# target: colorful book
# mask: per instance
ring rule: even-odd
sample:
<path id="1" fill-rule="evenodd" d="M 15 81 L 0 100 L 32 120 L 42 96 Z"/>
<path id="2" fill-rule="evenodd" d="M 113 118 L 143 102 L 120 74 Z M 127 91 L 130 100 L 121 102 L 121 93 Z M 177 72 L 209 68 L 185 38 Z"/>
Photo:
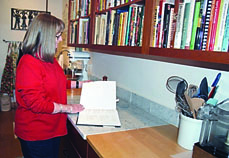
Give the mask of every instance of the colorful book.
<path id="1" fill-rule="evenodd" d="M 128 45 L 129 36 L 130 28 L 131 19 L 133 7 L 133 5 L 130 5 L 129 7 L 128 16 L 127 26 L 126 30 L 127 28 L 126 32 L 125 45 Z"/>
<path id="2" fill-rule="evenodd" d="M 151 42 L 150 42 L 152 47 L 155 47 L 156 45 L 156 40 L 157 28 L 158 22 L 159 10 L 160 6 L 158 4 L 155 8 L 155 13 L 154 18 L 152 24 L 151 40 Z"/>
<path id="3" fill-rule="evenodd" d="M 224 34 L 225 24 L 227 13 L 229 2 L 229 0 L 222 0 L 221 3 L 220 11 L 219 16 L 217 29 L 215 43 L 214 47 L 214 51 L 221 51 L 222 47 L 222 43 Z"/>
<path id="4" fill-rule="evenodd" d="M 169 26 L 168 39 L 167 44 L 167 48 L 170 48 L 172 38 L 173 34 L 173 26 L 174 12 L 174 8 L 171 8 L 170 17 Z"/>
<path id="5" fill-rule="evenodd" d="M 125 43 L 126 33 L 127 28 L 126 30 L 128 16 L 128 12 L 124 12 L 123 19 L 123 26 L 121 27 L 123 27 L 122 31 L 122 35 L 120 45 L 123 46 L 124 46 Z"/>
<path id="6" fill-rule="evenodd" d="M 175 37 L 174 44 L 174 48 L 180 48 L 181 44 L 182 34 L 183 25 L 184 17 L 185 5 L 184 1 L 181 1 L 179 4 L 178 13 L 176 27 Z"/>
<path id="7" fill-rule="evenodd" d="M 218 22 L 219 13 L 220 9 L 221 0 L 216 0 L 215 7 L 214 17 L 213 19 L 212 28 L 210 40 L 209 49 L 211 51 L 215 50 L 214 49 L 215 39 L 216 33 Z"/>
<path id="8" fill-rule="evenodd" d="M 110 29 L 111 17 L 111 11 L 110 9 L 107 13 L 107 20 L 106 31 L 105 44 L 106 45 L 108 45 L 109 38 L 109 34 L 110 30 L 108 29 Z"/>
<path id="9" fill-rule="evenodd" d="M 119 23 L 118 34 L 118 38 L 117 45 L 120 46 L 122 33 L 123 25 L 123 13 L 124 12 L 120 13 Z"/>
<path id="10" fill-rule="evenodd" d="M 137 46 L 141 46 L 141 42 L 143 29 L 144 17 L 144 6 L 141 6 L 141 10 L 139 14 L 140 18 L 139 27 L 138 26 L 137 40 L 137 44 L 136 42 Z"/>
<path id="11" fill-rule="evenodd" d="M 200 4 L 201 4 L 200 0 L 196 0 L 195 7 L 193 22 L 192 32 L 190 44 L 190 50 L 194 50 L 194 48 L 196 36 L 197 29 L 199 16 L 200 10 Z"/>
<path id="12" fill-rule="evenodd" d="M 222 50 L 220 51 L 227 52 L 228 52 L 229 38 L 229 9 L 228 7 L 227 14 L 225 24 L 224 34 L 222 44 Z"/>
<path id="13" fill-rule="evenodd" d="M 207 0 L 201 0 L 200 9 L 199 17 L 198 20 L 197 29 L 195 41 L 194 48 L 194 50 L 201 50 L 202 44 L 203 34 L 205 19 L 206 14 Z"/>
<path id="14" fill-rule="evenodd" d="M 183 27 L 182 32 L 181 43 L 180 47 L 181 49 L 185 49 L 186 40 L 187 36 L 187 33 L 188 25 L 191 25 L 187 22 L 189 22 L 188 20 L 190 12 L 190 8 L 191 4 L 190 0 L 188 1 L 186 1 L 185 4 L 185 9 L 184 16 Z"/>
<path id="15" fill-rule="evenodd" d="M 174 1 L 172 0 L 163 0 L 162 5 L 161 12 L 162 10 L 161 15 L 161 22 L 160 29 L 159 33 L 160 31 L 159 37 L 159 41 L 158 46 L 159 48 L 163 47 L 163 37 L 164 33 L 163 32 L 164 27 L 163 24 L 164 26 L 165 11 L 165 6 L 169 4 L 174 5 Z"/>
<path id="16" fill-rule="evenodd" d="M 117 10 L 111 10 L 111 15 L 109 29 L 109 33 L 108 37 L 109 35 L 108 41 L 108 45 L 112 45 L 113 38 L 114 28 L 114 22 L 116 11 Z"/>
<path id="17" fill-rule="evenodd" d="M 206 47 L 207 52 L 209 49 L 210 42 L 212 29 L 212 25 L 214 16 L 215 8 L 216 0 L 212 0 L 212 4 L 210 16 L 209 25 L 207 38 Z"/>
<path id="18" fill-rule="evenodd" d="M 174 48 L 175 38 L 176 27 L 178 14 L 180 0 L 175 0 L 175 4 L 173 16 L 171 30 L 171 37 L 170 48 Z"/>
<path id="19" fill-rule="evenodd" d="M 205 19 L 203 26 L 204 26 L 203 29 L 203 34 L 202 43 L 201 50 L 206 50 L 207 40 L 208 33 L 209 31 L 209 27 L 211 15 L 212 5 L 212 0 L 207 0 L 206 12 Z"/>
<path id="20" fill-rule="evenodd" d="M 175 7 L 174 6 L 173 4 L 165 4 L 164 9 L 164 16 L 163 20 L 164 18 L 163 24 L 162 39 L 162 46 L 163 48 L 167 48 L 168 40 L 169 36 L 170 20 L 171 9 Z"/>

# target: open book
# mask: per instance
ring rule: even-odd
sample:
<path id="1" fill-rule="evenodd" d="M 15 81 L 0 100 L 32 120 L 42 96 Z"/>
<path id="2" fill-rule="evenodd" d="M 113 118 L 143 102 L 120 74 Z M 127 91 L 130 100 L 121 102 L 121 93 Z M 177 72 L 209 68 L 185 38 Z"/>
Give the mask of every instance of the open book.
<path id="1" fill-rule="evenodd" d="M 117 126 L 121 126 L 121 124 L 119 118 L 118 112 L 116 109 L 116 82 L 114 81 L 97 81 L 93 82 L 83 83 L 81 94 L 80 103 L 86 108 L 81 112 L 79 114 L 77 124 L 82 125 L 94 125 Z"/>

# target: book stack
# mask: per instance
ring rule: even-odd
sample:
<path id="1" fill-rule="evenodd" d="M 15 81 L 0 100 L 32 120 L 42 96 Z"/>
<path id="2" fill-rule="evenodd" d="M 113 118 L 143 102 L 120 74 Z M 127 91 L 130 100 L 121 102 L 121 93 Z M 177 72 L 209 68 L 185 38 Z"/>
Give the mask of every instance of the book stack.
<path id="1" fill-rule="evenodd" d="M 70 9 L 69 7 L 70 11 L 69 34 L 69 44 L 88 44 L 89 39 L 89 18 L 88 18 L 91 11 L 91 0 L 71 0 L 70 2 L 69 0 Z"/>
<path id="2" fill-rule="evenodd" d="M 77 36 L 78 38 L 77 34 L 78 26 L 78 21 L 73 21 L 75 22 L 71 22 L 70 25 L 70 32 L 71 30 L 70 34 L 70 38 L 69 42 L 70 44 L 74 44 L 77 43 Z"/>
<path id="3" fill-rule="evenodd" d="M 127 3 L 131 1 L 134 1 L 132 0 L 97 0 L 97 5 L 95 6 L 97 6 L 96 10 L 99 11 L 105 10 L 110 8 L 113 7 L 119 6 L 123 4 Z"/>
<path id="4" fill-rule="evenodd" d="M 81 0 L 80 3 L 81 1 L 80 7 L 81 5 L 80 10 L 81 17 L 86 16 L 88 16 L 91 12 L 91 0 Z"/>
<path id="5" fill-rule="evenodd" d="M 99 14 L 96 15 L 95 20 L 95 25 L 94 44 L 106 45 L 123 46 L 141 46 L 142 44 L 142 35 L 144 16 L 144 5 L 132 4 L 127 8 L 125 7 L 121 9 L 114 10 L 110 10 L 105 13 Z"/>
<path id="6" fill-rule="evenodd" d="M 80 18 L 79 21 L 79 33 L 78 40 L 78 44 L 88 44 L 89 40 L 89 18 Z"/>
<path id="7" fill-rule="evenodd" d="M 185 49 L 196 50 L 219 51 L 228 52 L 229 36 L 229 0 L 169 0 L 156 0 L 155 12 L 153 22 L 152 24 L 151 39 L 150 39 L 152 47 L 165 48 L 172 48 Z"/>
<path id="8" fill-rule="evenodd" d="M 71 12 L 70 16 L 70 20 L 74 20 L 79 18 L 80 7 L 79 9 L 80 6 L 79 1 L 80 0 L 71 0 L 69 6 L 70 4 L 70 14 Z"/>

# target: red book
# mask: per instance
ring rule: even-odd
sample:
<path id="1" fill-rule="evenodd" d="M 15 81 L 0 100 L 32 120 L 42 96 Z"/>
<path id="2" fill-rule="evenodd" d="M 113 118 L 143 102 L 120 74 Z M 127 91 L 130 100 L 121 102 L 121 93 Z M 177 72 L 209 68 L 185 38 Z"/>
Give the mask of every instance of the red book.
<path id="1" fill-rule="evenodd" d="M 160 31 L 162 20 L 161 22 L 162 16 L 161 18 L 162 14 L 162 10 L 163 0 L 161 0 L 159 3 L 160 8 L 159 9 L 159 18 L 157 30 L 158 32 L 157 31 L 156 42 L 156 47 L 159 47 L 159 43 L 161 31 Z"/>
<path id="2" fill-rule="evenodd" d="M 214 16 L 212 26 L 211 36 L 210 39 L 209 50 L 212 51 L 214 50 L 215 40 L 216 33 L 218 22 L 219 12 L 220 8 L 221 0 L 216 0 L 215 7 Z"/>
<path id="3" fill-rule="evenodd" d="M 180 0 L 175 0 L 174 14 L 173 12 L 174 15 L 172 20 L 171 33 L 171 39 L 170 44 L 171 42 L 170 47 L 170 48 L 174 48 L 174 42 L 175 38 L 176 26 L 177 21 L 176 18 L 177 20 L 178 11 Z"/>

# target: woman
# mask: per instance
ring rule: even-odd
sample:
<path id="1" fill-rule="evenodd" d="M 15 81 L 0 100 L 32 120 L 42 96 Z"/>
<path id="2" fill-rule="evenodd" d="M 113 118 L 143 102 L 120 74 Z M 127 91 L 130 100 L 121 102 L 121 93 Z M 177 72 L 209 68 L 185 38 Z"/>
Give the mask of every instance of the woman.
<path id="1" fill-rule="evenodd" d="M 16 86 L 15 90 L 18 107 L 16 111 L 15 122 L 15 133 L 18 137 L 20 141 L 23 154 L 25 158 L 29 157 L 44 158 L 57 158 L 58 156 L 60 140 L 60 136 L 66 135 L 67 133 L 66 125 L 67 113 L 76 113 L 81 111 L 85 108 L 79 104 L 67 104 L 66 88 L 67 81 L 62 69 L 54 57 L 57 46 L 58 43 L 62 40 L 61 35 L 64 29 L 64 23 L 60 19 L 48 14 L 40 14 L 34 18 L 27 31 L 24 38 L 22 50 L 23 54 L 17 67 L 16 76 Z"/>

